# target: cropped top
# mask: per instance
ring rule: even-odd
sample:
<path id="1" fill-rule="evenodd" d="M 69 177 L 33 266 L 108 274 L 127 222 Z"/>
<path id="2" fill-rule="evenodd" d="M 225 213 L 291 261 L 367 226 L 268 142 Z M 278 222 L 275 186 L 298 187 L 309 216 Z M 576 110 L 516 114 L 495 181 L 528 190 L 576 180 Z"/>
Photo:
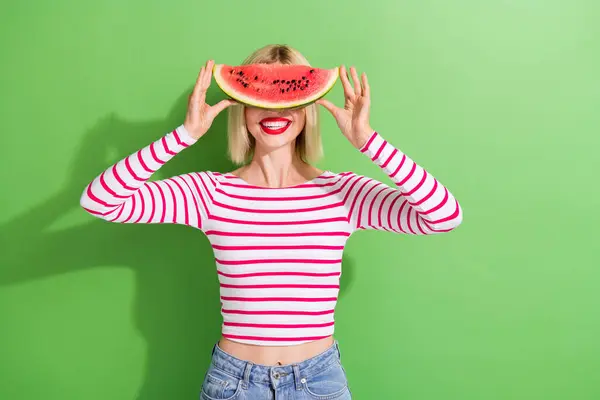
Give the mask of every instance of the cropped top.
<path id="1" fill-rule="evenodd" d="M 295 345 L 327 337 L 334 333 L 334 311 L 338 297 L 343 248 L 351 234 L 360 229 L 373 229 L 413 235 L 428 235 L 451 231 L 463 221 L 461 207 L 450 191 L 425 170 L 375 132 L 360 151 L 386 173 L 394 184 L 390 186 L 376 180 L 350 172 L 335 173 L 328 171 L 305 183 L 285 188 L 269 188 L 252 185 L 231 173 L 194 172 L 154 181 L 149 179 L 161 166 L 196 141 L 181 125 L 154 142 L 114 164 L 99 175 L 84 190 L 79 203 L 87 212 L 106 221 L 121 223 L 165 223 L 184 224 L 202 231 L 208 238 L 213 248 L 220 293 L 223 337 L 239 342 L 260 345 Z"/>

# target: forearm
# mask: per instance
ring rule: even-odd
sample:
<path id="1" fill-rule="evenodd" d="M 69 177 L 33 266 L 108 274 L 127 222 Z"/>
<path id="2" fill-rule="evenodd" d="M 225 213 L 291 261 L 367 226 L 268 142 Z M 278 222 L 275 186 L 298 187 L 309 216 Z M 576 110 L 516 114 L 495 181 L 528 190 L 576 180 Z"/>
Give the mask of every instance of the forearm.
<path id="1" fill-rule="evenodd" d="M 170 187 L 160 186 L 158 184 L 148 185 L 148 179 L 163 165 L 180 152 L 195 142 L 182 125 L 147 146 L 124 158 L 104 171 L 86 186 L 80 200 L 81 206 L 92 215 L 111 221 L 118 219 L 123 222 L 123 215 L 133 215 L 140 210 L 144 203 L 144 199 L 150 196 L 159 202 L 164 195 L 164 191 L 169 191 Z"/>
<path id="2" fill-rule="evenodd" d="M 445 232 L 452 230 L 462 222 L 462 211 L 459 204 L 450 191 L 433 176 L 407 156 L 388 142 L 375 131 L 360 151 L 367 156 L 386 173 L 396 186 L 390 187 L 377 181 L 365 179 L 355 186 L 357 200 L 356 219 L 357 228 L 369 224 L 371 228 L 389 230 L 412 234 L 431 234 Z"/>

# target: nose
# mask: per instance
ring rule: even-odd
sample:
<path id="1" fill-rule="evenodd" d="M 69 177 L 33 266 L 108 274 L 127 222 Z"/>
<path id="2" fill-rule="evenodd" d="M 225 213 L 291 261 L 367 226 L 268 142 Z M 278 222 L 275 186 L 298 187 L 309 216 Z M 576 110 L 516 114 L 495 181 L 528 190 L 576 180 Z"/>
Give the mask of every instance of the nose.
<path id="1" fill-rule="evenodd" d="M 283 109 L 267 109 L 263 117 L 264 118 L 276 117 L 285 118 L 290 118 L 290 116 L 288 110 Z"/>
<path id="2" fill-rule="evenodd" d="M 278 115 L 284 114 L 284 113 L 288 111 L 289 110 L 283 109 L 266 109 L 266 111 L 270 113 L 274 113 Z"/>

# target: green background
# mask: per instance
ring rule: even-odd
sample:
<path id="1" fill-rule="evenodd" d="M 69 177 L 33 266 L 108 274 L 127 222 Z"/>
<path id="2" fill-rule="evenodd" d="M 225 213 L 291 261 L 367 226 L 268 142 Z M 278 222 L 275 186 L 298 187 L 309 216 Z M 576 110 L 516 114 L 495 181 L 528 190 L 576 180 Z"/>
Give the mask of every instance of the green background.
<path id="1" fill-rule="evenodd" d="M 269 43 L 286 43 L 298 48 L 315 66 L 331 68 L 344 62 L 368 73 L 372 88 L 372 125 L 449 187 L 464 207 L 464 224 L 454 233 L 432 237 L 409 237 L 374 231 L 357 233 L 349 240 L 343 263 L 342 292 L 336 315 L 336 332 L 353 393 L 357 399 L 562 399 L 600 399 L 600 261 L 598 239 L 600 192 L 597 185 L 600 111 L 600 7 L 596 0 L 465 0 L 249 2 L 35 0 L 3 3 L 0 14 L 1 72 L 0 211 L 0 399 L 172 400 L 197 398 L 212 346 L 220 332 L 218 284 L 209 243 L 201 233 L 182 226 L 109 224 L 87 215 L 78 206 L 83 186 L 112 163 L 149 143 L 183 122 L 186 100 L 202 63 L 212 57 L 219 63 L 238 64 L 255 49 Z M 233 167 L 226 159 L 225 119 L 221 116 L 207 136 L 163 167 L 156 179 L 200 169 L 228 171 Z M 390 183 L 384 174 L 344 139 L 330 115 L 322 112 L 325 158 L 318 166 L 335 171 L 353 170 Z M 343 96 L 339 82 L 327 98 L 340 105 Z M 214 84 L 208 96 L 212 104 L 223 97 Z"/>

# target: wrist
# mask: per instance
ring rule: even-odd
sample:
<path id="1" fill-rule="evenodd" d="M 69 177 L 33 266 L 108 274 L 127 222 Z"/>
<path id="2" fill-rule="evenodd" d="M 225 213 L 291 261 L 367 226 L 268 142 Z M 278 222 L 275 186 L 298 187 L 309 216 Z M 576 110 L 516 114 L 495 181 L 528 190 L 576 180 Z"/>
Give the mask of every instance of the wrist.
<path id="1" fill-rule="evenodd" d="M 357 138 L 354 143 L 356 148 L 360 150 L 364 148 L 367 144 L 371 138 L 374 132 L 374 130 L 369 126 L 360 131 L 360 132 L 357 136 Z"/>
<path id="2" fill-rule="evenodd" d="M 197 135 L 185 124 L 187 123 L 182 123 L 177 129 L 178 132 L 182 138 L 186 143 L 192 144 L 196 142 L 200 137 L 202 135 Z"/>

